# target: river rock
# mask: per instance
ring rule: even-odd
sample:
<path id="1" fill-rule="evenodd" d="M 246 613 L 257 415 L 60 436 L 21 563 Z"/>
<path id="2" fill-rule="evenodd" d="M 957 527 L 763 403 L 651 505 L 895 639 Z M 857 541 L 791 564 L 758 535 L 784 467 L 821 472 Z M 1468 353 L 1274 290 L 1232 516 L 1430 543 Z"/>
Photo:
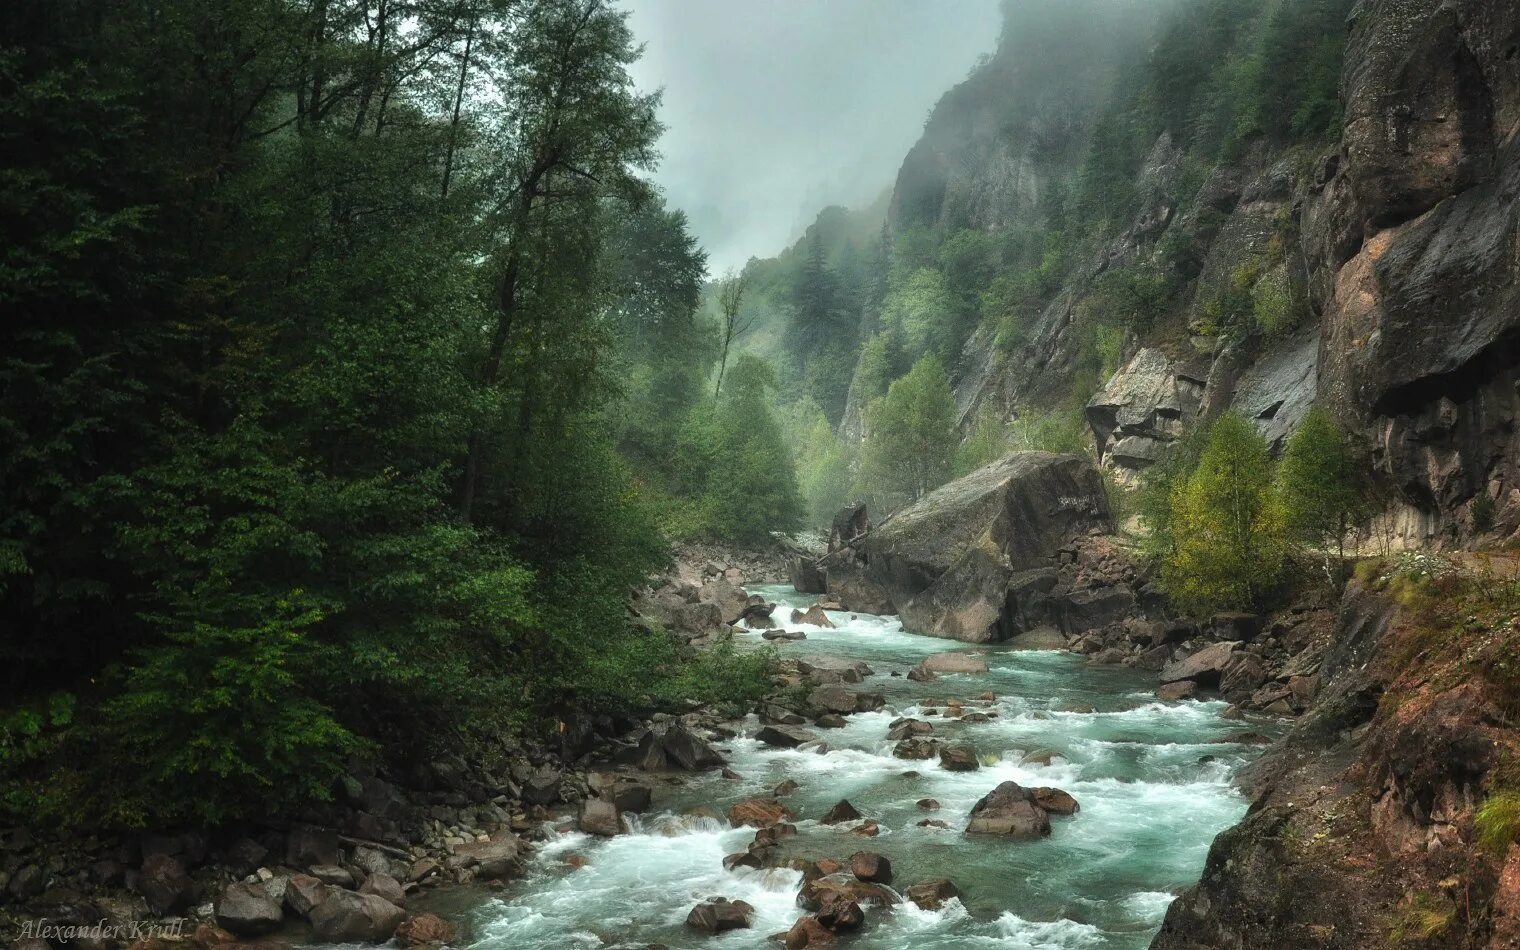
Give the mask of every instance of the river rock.
<path id="1" fill-rule="evenodd" d="M 783 821 L 795 820 L 795 813 L 780 802 L 774 799 L 753 799 L 738 803 L 731 807 L 728 813 L 729 822 L 735 826 L 752 826 L 758 828 L 765 828 Z"/>
<path id="2" fill-rule="evenodd" d="M 1224 669 L 1238 648 L 1235 642 L 1224 641 L 1208 645 L 1192 655 L 1169 664 L 1159 673 L 1162 684 L 1188 680 L 1195 682 L 1201 687 L 1210 688 L 1218 686 Z"/>
<path id="3" fill-rule="evenodd" d="M 368 876 L 357 891 L 362 894 L 374 894 L 400 907 L 405 907 L 405 891 L 401 884 L 392 876 L 383 872 L 378 872 Z"/>
<path id="4" fill-rule="evenodd" d="M 851 873 L 837 871 L 811 880 L 806 880 L 799 891 L 797 901 L 800 906 L 812 911 L 818 910 L 824 900 L 833 895 L 841 895 L 862 905 L 872 904 L 884 907 L 894 906 L 898 901 L 896 894 L 888 887 L 874 882 L 866 882 L 854 877 Z"/>
<path id="5" fill-rule="evenodd" d="M 333 865 L 313 865 L 308 869 L 310 874 L 326 885 L 338 887 L 350 888 L 355 885 L 353 873 L 344 868 Z"/>
<path id="6" fill-rule="evenodd" d="M 834 945 L 836 941 L 833 932 L 813 916 L 805 916 L 798 919 L 784 935 L 783 943 L 787 950 L 805 950 L 805 948 Z"/>
<path id="7" fill-rule="evenodd" d="M 940 910 L 949 900 L 959 898 L 959 891 L 951 881 L 943 879 L 936 879 L 915 884 L 907 888 L 904 895 L 907 899 L 922 909 L 932 911 Z"/>
<path id="8" fill-rule="evenodd" d="M 800 784 L 791 779 L 786 779 L 776 785 L 772 790 L 773 796 L 780 797 L 791 794 L 800 788 Z"/>
<path id="9" fill-rule="evenodd" d="M 921 737 L 911 737 L 899 741 L 894 747 L 892 753 L 894 757 L 907 760 L 923 760 L 931 758 L 935 755 L 938 745 L 935 740 Z"/>
<path id="10" fill-rule="evenodd" d="M 582 832 L 601 837 L 614 837 L 622 832 L 622 823 L 617 807 L 612 801 L 596 798 L 588 798 L 581 802 L 578 819 L 578 827 Z"/>
<path id="11" fill-rule="evenodd" d="M 807 698 L 808 705 L 820 711 L 842 714 L 855 712 L 858 704 L 858 698 L 855 692 L 841 685 L 822 685 L 811 691 Z"/>
<path id="12" fill-rule="evenodd" d="M 710 934 L 716 934 L 738 929 L 748 928 L 755 909 L 743 900 L 730 901 L 721 897 L 715 897 L 694 906 L 688 915 L 685 923 L 688 928 Z"/>
<path id="13" fill-rule="evenodd" d="M 1063 790 L 1057 788 L 1041 786 L 1029 790 L 1030 800 L 1048 813 L 1066 816 L 1074 815 L 1080 810 L 1080 806 L 1073 796 Z"/>
<path id="14" fill-rule="evenodd" d="M 699 771 L 720 767 L 726 764 L 723 756 L 679 721 L 657 724 L 654 730 L 670 762 L 686 771 Z"/>
<path id="15" fill-rule="evenodd" d="M 864 912 L 857 902 L 841 894 L 827 894 L 821 901 L 816 916 L 818 922 L 831 931 L 838 932 L 858 929 L 864 923 Z"/>
<path id="16" fill-rule="evenodd" d="M 794 642 L 808 639 L 806 633 L 802 631 L 781 629 L 772 629 L 761 632 L 761 638 L 767 641 L 781 641 Z"/>
<path id="17" fill-rule="evenodd" d="M 258 936 L 272 932 L 280 927 L 283 917 L 281 907 L 270 895 L 263 885 L 238 882 L 228 885 L 214 905 L 217 925 L 240 936 Z"/>
<path id="18" fill-rule="evenodd" d="M 763 727 L 757 732 L 755 737 L 758 741 L 774 747 L 783 748 L 796 748 L 808 742 L 817 740 L 817 736 L 806 730 L 789 726 L 775 725 L 768 725 Z"/>
<path id="19" fill-rule="evenodd" d="M 457 930 L 452 924 L 435 914 L 426 913 L 409 917 L 398 926 L 395 936 L 397 941 L 404 946 L 442 945 L 452 942 L 457 937 Z"/>
<path id="20" fill-rule="evenodd" d="M 833 713 L 825 713 L 820 715 L 814 720 L 814 724 L 821 728 L 837 729 L 846 727 L 848 723 L 841 715 Z"/>
<path id="21" fill-rule="evenodd" d="M 520 849 L 518 839 L 509 832 L 501 831 L 491 836 L 489 840 L 466 842 L 455 847 L 451 860 L 459 862 L 460 866 L 473 869 L 476 876 L 485 879 L 499 879 L 509 877 L 517 872 Z"/>
<path id="22" fill-rule="evenodd" d="M 984 658 L 963 652 L 945 652 L 926 657 L 917 665 L 922 669 L 935 674 L 949 673 L 954 674 L 975 674 L 988 672 L 988 666 Z"/>
<path id="23" fill-rule="evenodd" d="M 957 772 L 974 771 L 980 768 L 979 758 L 974 748 L 963 744 L 942 746 L 939 751 L 940 764 L 944 770 Z"/>
<path id="24" fill-rule="evenodd" d="M 145 858 L 137 879 L 137 889 L 146 901 L 150 910 L 161 916 L 184 907 L 193 898 L 193 887 L 191 879 L 178 859 L 166 854 L 154 853 Z"/>
<path id="25" fill-rule="evenodd" d="M 824 824 L 836 824 L 844 822 L 857 820 L 864 816 L 846 799 L 840 799 L 820 821 Z"/>
<path id="26" fill-rule="evenodd" d="M 404 910 L 379 896 L 332 889 L 326 899 L 312 909 L 309 916 L 314 936 L 320 941 L 330 943 L 383 943 L 391 938 L 405 917 Z"/>
<path id="27" fill-rule="evenodd" d="M 871 883 L 890 884 L 893 876 L 891 861 L 878 853 L 861 851 L 852 855 L 850 859 L 850 869 L 858 880 Z"/>
<path id="28" fill-rule="evenodd" d="M 1029 791 L 1011 781 L 1005 781 L 977 802 L 972 810 L 966 832 L 972 834 L 993 834 L 1019 838 L 1036 838 L 1050 834 L 1050 825 L 1047 812 L 1031 800 Z"/>
<path id="29" fill-rule="evenodd" d="M 828 618 L 823 608 L 816 603 L 800 616 L 794 616 L 793 622 L 825 628 L 834 628 L 835 624 Z"/>
<path id="30" fill-rule="evenodd" d="M 1165 684 L 1157 689 L 1157 698 L 1165 702 L 1174 702 L 1194 698 L 1199 692 L 1198 684 L 1190 680 L 1184 680 Z"/>
<path id="31" fill-rule="evenodd" d="M 816 684 L 829 683 L 860 683 L 867 677 L 874 675 L 872 668 L 863 661 L 854 661 L 828 656 L 816 656 L 796 661 L 798 670 Z"/>
<path id="32" fill-rule="evenodd" d="M 313 876 L 305 874 L 294 874 L 287 882 L 284 895 L 285 906 L 298 916 L 306 917 L 316 905 L 326 899 L 328 886 Z"/>
<path id="33" fill-rule="evenodd" d="M 910 718 L 895 721 L 890 727 L 886 738 L 891 741 L 898 741 L 915 736 L 928 735 L 934 733 L 933 725 L 918 719 Z"/>

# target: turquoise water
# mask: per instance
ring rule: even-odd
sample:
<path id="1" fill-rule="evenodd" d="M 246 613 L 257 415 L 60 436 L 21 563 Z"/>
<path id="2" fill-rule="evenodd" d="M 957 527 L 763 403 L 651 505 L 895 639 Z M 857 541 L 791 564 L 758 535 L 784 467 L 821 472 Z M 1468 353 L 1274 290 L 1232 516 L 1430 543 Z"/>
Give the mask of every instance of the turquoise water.
<path id="1" fill-rule="evenodd" d="M 736 801 L 759 796 L 789 777 L 802 787 L 784 800 L 799 813 L 799 835 L 786 849 L 801 856 L 846 858 L 856 850 L 876 850 L 892 859 L 898 890 L 925 878 L 950 878 L 964 897 L 935 913 L 905 903 L 892 911 L 869 909 L 866 929 L 849 945 L 874 950 L 987 947 L 1039 950 L 1125 950 L 1147 946 L 1176 890 L 1197 881 L 1213 836 L 1242 817 L 1247 803 L 1230 786 L 1230 776 L 1259 750 L 1227 741 L 1243 731 L 1272 731 L 1272 725 L 1221 720 L 1222 702 L 1157 703 L 1154 673 L 1090 667 L 1074 654 L 977 648 L 905 633 L 896 618 L 831 612 L 837 630 L 799 626 L 809 639 L 777 646 L 781 656 L 826 656 L 868 662 L 877 674 L 854 688 L 885 694 L 887 709 L 849 717 L 846 729 L 813 729 L 831 748 L 826 754 L 766 748 L 751 737 L 760 724 L 751 716 L 742 737 L 719 744 L 742 780 L 726 780 L 715 774 L 677 777 L 682 784 L 657 785 L 654 812 L 636 818 L 635 832 L 605 841 L 574 833 L 560 834 L 537 853 L 529 877 L 471 911 L 474 946 L 486 950 L 627 946 L 761 948 L 803 913 L 793 901 L 801 876 L 791 870 L 722 870 L 723 855 L 744 849 L 754 833 L 717 819 Z M 1075 818 L 1053 818 L 1053 833 L 1043 841 L 1008 841 L 960 834 L 973 803 L 1003 780 L 1053 786 L 1071 792 L 1082 806 Z M 996 694 L 991 722 L 973 724 L 927 715 L 939 738 L 972 744 L 988 765 L 974 772 L 946 772 L 934 761 L 895 760 L 885 736 L 894 717 L 919 715 L 921 702 L 956 697 L 970 701 L 986 690 Z M 748 901 L 757 909 L 752 929 L 709 938 L 683 929 L 690 906 L 714 894 Z M 958 648 L 985 655 L 990 671 L 918 683 L 899 677 L 926 655 Z M 816 822 L 842 796 L 881 826 L 877 838 L 865 838 Z M 806 606 L 814 600 L 783 586 L 753 589 L 782 604 Z M 918 827 L 925 816 L 944 820 L 950 830 Z M 915 803 L 924 798 L 938 799 L 941 809 L 925 813 Z M 574 853 L 587 865 L 573 870 L 563 860 Z M 762 644 L 758 632 L 743 632 L 745 643 Z"/>

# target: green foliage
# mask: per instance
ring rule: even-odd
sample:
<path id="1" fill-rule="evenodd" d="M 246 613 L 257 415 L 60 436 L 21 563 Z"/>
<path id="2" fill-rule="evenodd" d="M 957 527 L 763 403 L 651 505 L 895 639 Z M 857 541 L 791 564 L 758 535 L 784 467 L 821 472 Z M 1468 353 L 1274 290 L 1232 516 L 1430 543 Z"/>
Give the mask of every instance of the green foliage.
<path id="1" fill-rule="evenodd" d="M 1496 516 L 1496 505 L 1491 495 L 1486 490 L 1478 492 L 1471 505 L 1471 512 L 1473 531 L 1477 534 L 1483 534 L 1493 529 Z"/>
<path id="2" fill-rule="evenodd" d="M 1477 843 L 1493 855 L 1503 855 L 1520 836 L 1520 792 L 1508 791 L 1498 791 L 1487 797 L 1473 819 Z"/>
<path id="3" fill-rule="evenodd" d="M 626 593 L 664 562 L 665 546 L 633 471 L 661 496 L 748 512 L 784 527 L 796 506 L 786 454 L 759 394 L 736 399 L 712 429 L 730 493 L 676 494 L 685 473 L 669 462 L 684 418 L 701 404 L 713 352 L 711 328 L 696 316 L 704 262 L 681 216 L 651 199 L 646 181 L 658 132 L 654 97 L 637 92 L 627 71 L 638 49 L 616 8 L 573 0 L 411 5 L 402 24 L 352 1 L 240 5 L 128 0 L 99 8 L 30 2 L 0 51 L 0 299 L 22 317 L 0 327 L 0 669 L 9 691 L 0 722 L 0 819 L 124 824 L 276 817 L 323 796 L 355 756 L 402 758 L 536 724 L 570 701 L 590 710 L 629 703 L 628 678 L 594 676 L 597 665 L 645 646 L 625 616 Z M 681 689 L 717 689 L 674 667 L 647 682 L 652 702 L 672 701 Z M 702 674 L 746 696 L 753 672 Z M 78 696 L 76 709 L 39 699 L 54 694 Z"/>
<path id="4" fill-rule="evenodd" d="M 1290 541 L 1331 554 L 1341 554 L 1347 534 L 1357 525 L 1366 508 L 1355 472 L 1350 450 L 1342 433 L 1324 410 L 1314 406 L 1285 445 L 1281 463 L 1278 467 L 1274 489 L 1284 528 Z"/>
<path id="5" fill-rule="evenodd" d="M 768 543 L 772 531 L 792 531 L 801 524 L 803 506 L 789 450 L 768 399 L 776 381 L 769 364 L 746 352 L 735 363 L 719 404 L 698 407 L 684 430 L 677 451 L 687 469 L 689 493 L 700 499 L 702 534 L 708 537 L 750 543 Z"/>
<path id="6" fill-rule="evenodd" d="M 838 437 L 821 410 L 809 400 L 799 400 L 782 410 L 782 426 L 787 444 L 791 446 L 800 492 L 804 502 L 806 525 L 824 527 L 849 500 L 853 454 L 850 446 Z"/>
<path id="7" fill-rule="evenodd" d="M 920 268 L 907 276 L 888 293 L 881 318 L 887 325 L 900 327 L 908 353 L 933 354 L 943 360 L 953 358 L 964 339 L 960 316 L 962 308 L 951 292 L 949 283 L 940 271 L 929 268 Z"/>
<path id="8" fill-rule="evenodd" d="M 862 456 L 864 475 L 874 495 L 915 500 L 948 479 L 956 447 L 955 406 L 947 375 L 940 361 L 932 355 L 921 358 L 907 375 L 891 384 L 887 394 L 871 405 L 867 415 L 867 437 Z"/>
<path id="9" fill-rule="evenodd" d="M 1257 608 L 1282 577 L 1286 548 L 1281 516 L 1272 502 L 1273 466 L 1264 441 L 1251 423 L 1229 412 L 1214 422 L 1196 468 L 1172 492 L 1168 511 L 1172 548 L 1163 560 L 1163 580 L 1170 595 L 1185 606 L 1198 612 Z"/>
<path id="10" fill-rule="evenodd" d="M 1008 455 L 1013 449 L 1015 441 L 1013 433 L 995 409 L 989 405 L 982 407 L 978 413 L 971 433 L 956 450 L 952 474 L 958 478 Z"/>

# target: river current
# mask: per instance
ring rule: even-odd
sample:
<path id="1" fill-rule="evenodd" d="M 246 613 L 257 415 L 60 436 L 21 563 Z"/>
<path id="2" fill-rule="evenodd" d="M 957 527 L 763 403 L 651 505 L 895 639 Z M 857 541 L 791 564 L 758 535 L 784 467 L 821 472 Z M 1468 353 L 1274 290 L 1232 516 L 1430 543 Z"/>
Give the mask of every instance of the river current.
<path id="1" fill-rule="evenodd" d="M 788 777 L 801 787 L 783 800 L 798 813 L 799 836 L 787 842 L 787 854 L 844 859 L 861 849 L 890 857 L 897 890 L 924 879 L 949 878 L 963 895 L 938 912 L 923 911 L 906 902 L 889 911 L 869 907 L 865 930 L 845 942 L 862 950 L 933 950 L 983 947 L 1016 950 L 1130 950 L 1147 946 L 1176 891 L 1197 881 L 1213 836 L 1242 817 L 1246 804 L 1229 780 L 1259 749 L 1229 741 L 1247 731 L 1273 732 L 1272 723 L 1224 721 L 1221 701 L 1157 702 L 1155 673 L 1089 665 L 1073 654 L 972 646 L 906 633 L 897 618 L 831 611 L 835 629 L 784 624 L 807 633 L 807 640 L 778 645 L 780 656 L 821 656 L 868 663 L 876 674 L 853 688 L 886 695 L 883 711 L 852 715 L 843 729 L 813 729 L 830 747 L 826 753 L 769 748 L 752 738 L 759 725 L 752 715 L 740 737 L 718 744 L 742 779 L 725 779 L 716 773 L 682 775 L 679 785 L 656 782 L 653 810 L 631 818 L 632 832 L 608 840 L 566 832 L 536 850 L 527 876 L 496 896 L 479 899 L 464 915 L 476 950 L 550 950 L 605 947 L 762 948 L 804 912 L 794 903 L 801 873 L 786 869 L 724 871 L 723 856 L 746 848 L 754 829 L 729 827 L 721 817 L 734 802 L 761 796 Z M 1001 782 L 1010 779 L 1026 786 L 1056 786 L 1074 795 L 1082 809 L 1073 818 L 1053 817 L 1053 833 L 1042 841 L 1015 841 L 960 833 L 975 801 Z M 984 762 L 976 772 L 945 772 L 937 762 L 894 759 L 886 733 L 895 717 L 919 715 L 921 704 L 957 696 L 969 701 L 988 690 L 996 695 L 990 722 L 965 723 L 931 714 L 937 738 L 972 744 Z M 710 937 L 684 929 L 690 907 L 710 895 L 745 900 L 757 908 L 752 928 Z M 991 669 L 919 684 L 902 676 L 926 655 L 959 648 L 982 655 Z M 869 839 L 817 821 L 842 797 L 880 825 L 880 835 Z M 750 588 L 779 604 L 777 621 L 816 600 L 780 585 Z M 759 631 L 742 631 L 745 646 L 761 646 Z M 919 826 L 926 817 L 943 820 L 949 829 Z M 938 811 L 924 811 L 917 802 L 938 799 Z"/>

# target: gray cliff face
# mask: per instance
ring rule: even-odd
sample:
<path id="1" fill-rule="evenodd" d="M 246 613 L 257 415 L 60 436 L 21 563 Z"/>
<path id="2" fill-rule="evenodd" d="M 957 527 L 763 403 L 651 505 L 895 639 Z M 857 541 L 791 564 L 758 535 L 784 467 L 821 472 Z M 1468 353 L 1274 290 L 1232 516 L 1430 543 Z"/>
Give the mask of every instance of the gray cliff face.
<path id="1" fill-rule="evenodd" d="M 1277 449 L 1316 401 L 1350 429 L 1392 490 L 1408 542 L 1456 541 L 1473 531 L 1472 501 L 1484 493 L 1496 502 L 1501 529 L 1520 525 L 1520 212 L 1520 5 L 1504 0 L 1362 0 L 1351 16 L 1342 85 L 1345 119 L 1341 142 L 1306 169 L 1304 156 L 1277 157 L 1257 149 L 1211 171 L 1200 190 L 1183 191 L 1180 154 L 1166 135 L 1155 143 L 1139 174 L 1140 210 L 1129 227 L 1032 317 L 1019 347 L 1001 350 L 985 329 L 970 338 L 955 374 L 957 404 L 967 428 L 983 406 L 1011 415 L 1023 407 L 1047 406 L 1080 369 L 1079 312 L 1096 285 L 1110 270 L 1153 255 L 1164 238 L 1185 244 L 1199 263 L 1177 313 L 1192 338 L 1128 336 L 1119 370 L 1088 405 L 1087 416 L 1103 463 L 1126 477 L 1156 462 L 1186 425 L 1232 408 L 1253 421 Z M 984 124 L 958 103 L 971 92 L 964 87 L 945 100 L 898 180 L 899 225 L 912 195 L 930 178 L 948 195 L 964 188 L 1013 213 L 1034 199 L 1035 185 L 1010 205 L 1008 190 L 987 181 L 1008 179 L 1008 164 L 976 144 Z M 1268 258 L 1275 241 L 1289 250 L 1263 279 L 1277 282 L 1293 302 L 1297 329 L 1226 342 L 1210 335 L 1211 308 L 1243 267 Z M 1016 99 L 1020 86 L 990 66 L 966 85 L 1002 83 L 1002 95 Z M 977 213 L 978 226 L 995 227 L 1008 216 Z M 1004 139 L 1004 149 L 1035 141 L 1029 133 Z"/>

